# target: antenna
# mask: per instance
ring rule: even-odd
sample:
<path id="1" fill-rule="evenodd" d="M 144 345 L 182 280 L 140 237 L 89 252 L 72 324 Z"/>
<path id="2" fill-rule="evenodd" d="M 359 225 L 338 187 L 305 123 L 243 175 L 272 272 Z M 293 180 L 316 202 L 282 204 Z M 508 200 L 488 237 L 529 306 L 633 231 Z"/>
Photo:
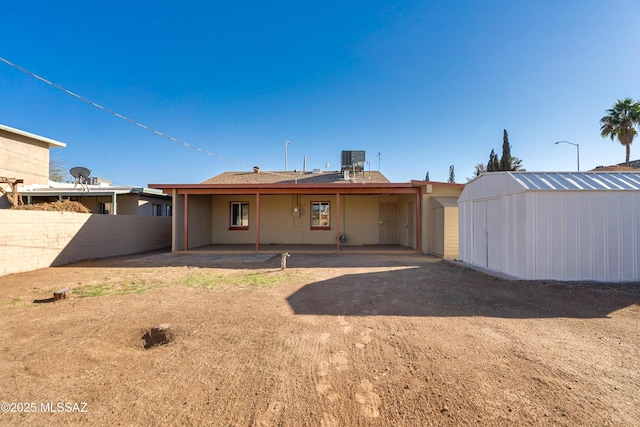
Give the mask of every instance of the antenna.
<path id="1" fill-rule="evenodd" d="M 381 152 L 378 152 L 377 155 L 379 163 L 379 167 L 378 169 L 380 172 L 380 166 L 381 156 L 382 156 Z"/>
<path id="2" fill-rule="evenodd" d="M 85 167 L 78 166 L 70 169 L 70 173 L 74 178 L 74 190 L 76 185 L 80 184 L 81 188 L 86 188 L 87 191 L 90 191 L 87 183 L 87 179 L 89 176 L 91 171 Z"/>

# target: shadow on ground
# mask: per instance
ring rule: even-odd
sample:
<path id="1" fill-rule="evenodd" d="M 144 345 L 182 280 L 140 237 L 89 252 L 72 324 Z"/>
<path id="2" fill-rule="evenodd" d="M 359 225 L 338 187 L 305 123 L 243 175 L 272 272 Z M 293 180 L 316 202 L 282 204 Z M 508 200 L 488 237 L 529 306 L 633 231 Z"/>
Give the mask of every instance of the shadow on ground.
<path id="1" fill-rule="evenodd" d="M 479 273 L 444 262 L 438 262 L 389 271 L 347 275 L 306 285 L 286 299 L 296 314 L 366 316 L 378 315 L 391 316 L 427 316 L 438 317 L 461 316 L 477 316 L 511 318 L 605 318 L 615 311 L 640 302 L 640 284 L 588 284 L 574 283 L 509 281 L 492 278 Z"/>

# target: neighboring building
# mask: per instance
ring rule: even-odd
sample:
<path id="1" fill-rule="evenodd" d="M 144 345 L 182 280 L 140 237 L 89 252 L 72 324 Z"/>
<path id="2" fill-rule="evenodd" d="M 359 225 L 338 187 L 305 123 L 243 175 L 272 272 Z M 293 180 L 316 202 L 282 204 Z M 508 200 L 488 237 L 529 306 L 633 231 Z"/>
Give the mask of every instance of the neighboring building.
<path id="1" fill-rule="evenodd" d="M 25 204 L 52 202 L 58 200 L 68 200 L 80 202 L 94 214 L 154 216 L 172 216 L 172 210 L 171 197 L 156 189 L 128 186 L 114 186 L 104 183 L 92 185 L 68 184 L 50 182 L 51 187 L 30 186 L 22 189 L 21 194 Z"/>
<path id="2" fill-rule="evenodd" d="M 183 251 L 210 245 L 250 244 L 260 251 L 260 245 L 279 244 L 314 245 L 334 245 L 337 251 L 344 246 L 383 245 L 398 245 L 441 256 L 453 258 L 457 256 L 457 206 L 455 202 L 464 185 L 419 181 L 404 183 L 391 183 L 379 172 L 350 166 L 354 160 L 338 171 L 266 172 L 256 167 L 253 172 L 226 172 L 199 184 L 151 184 L 150 187 L 160 189 L 173 196 L 173 251 Z"/>
<path id="3" fill-rule="evenodd" d="M 607 166 L 598 166 L 592 171 L 629 171 L 636 172 L 640 167 L 640 159 L 631 161 L 627 164 L 626 162 L 615 165 Z"/>
<path id="4" fill-rule="evenodd" d="M 80 202 L 94 213 L 107 214 L 153 216 L 172 216 L 171 197 L 155 189 L 127 186 L 113 186 L 107 181 L 92 177 L 85 182 L 72 184 L 49 181 L 49 148 L 54 147 L 64 148 L 66 144 L 0 124 L 0 176 L 14 181 L 21 180 L 18 189 L 25 204 L 49 202 L 67 199 Z M 12 206 L 7 199 L 0 194 L 0 208 L 8 208 Z M 8 191 L 8 184 L 0 184 L 6 186 Z"/>
<path id="5" fill-rule="evenodd" d="M 48 185 L 49 179 L 49 163 L 50 159 L 49 148 L 61 148 L 66 146 L 64 143 L 0 124 L 0 176 L 14 180 L 22 180 L 23 185 Z M 7 208 L 11 206 L 6 197 L 0 195 L 0 208 Z"/>
<path id="6" fill-rule="evenodd" d="M 464 262 L 526 280 L 640 281 L 640 172 L 558 172 L 552 173 L 530 172 L 493 172 L 486 173 L 467 183 L 459 198 L 459 258 Z"/>

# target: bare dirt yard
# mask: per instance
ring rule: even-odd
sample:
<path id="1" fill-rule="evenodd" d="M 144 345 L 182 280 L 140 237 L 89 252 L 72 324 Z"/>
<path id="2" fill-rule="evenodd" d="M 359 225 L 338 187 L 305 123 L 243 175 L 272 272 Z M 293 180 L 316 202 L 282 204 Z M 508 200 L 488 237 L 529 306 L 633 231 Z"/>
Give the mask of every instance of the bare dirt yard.
<path id="1" fill-rule="evenodd" d="M 280 257 L 261 254 L 238 256 L 155 253 L 89 262 L 0 277 L 0 425 L 202 425 L 275 426 L 556 425 L 638 425 L 640 414 L 640 284 L 531 283 L 500 280 L 423 255 L 291 255 L 286 271 L 280 270 Z M 156 338 L 144 341 L 152 326 L 170 323 L 166 342 Z M 51 303 L 52 292 L 63 287 L 72 288 L 71 298 Z"/>

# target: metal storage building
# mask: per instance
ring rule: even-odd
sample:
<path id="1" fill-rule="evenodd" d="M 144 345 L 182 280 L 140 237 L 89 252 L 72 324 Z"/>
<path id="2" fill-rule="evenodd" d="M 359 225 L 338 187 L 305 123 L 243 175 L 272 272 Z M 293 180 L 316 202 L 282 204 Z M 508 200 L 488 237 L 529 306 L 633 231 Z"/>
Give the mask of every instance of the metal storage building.
<path id="1" fill-rule="evenodd" d="M 555 172 L 493 172 L 486 173 L 467 183 L 458 200 L 459 210 L 459 258 L 464 262 L 527 280 L 547 279 L 571 281 L 583 280 L 594 281 L 640 281 L 640 172 L 587 172 L 583 173 Z"/>

